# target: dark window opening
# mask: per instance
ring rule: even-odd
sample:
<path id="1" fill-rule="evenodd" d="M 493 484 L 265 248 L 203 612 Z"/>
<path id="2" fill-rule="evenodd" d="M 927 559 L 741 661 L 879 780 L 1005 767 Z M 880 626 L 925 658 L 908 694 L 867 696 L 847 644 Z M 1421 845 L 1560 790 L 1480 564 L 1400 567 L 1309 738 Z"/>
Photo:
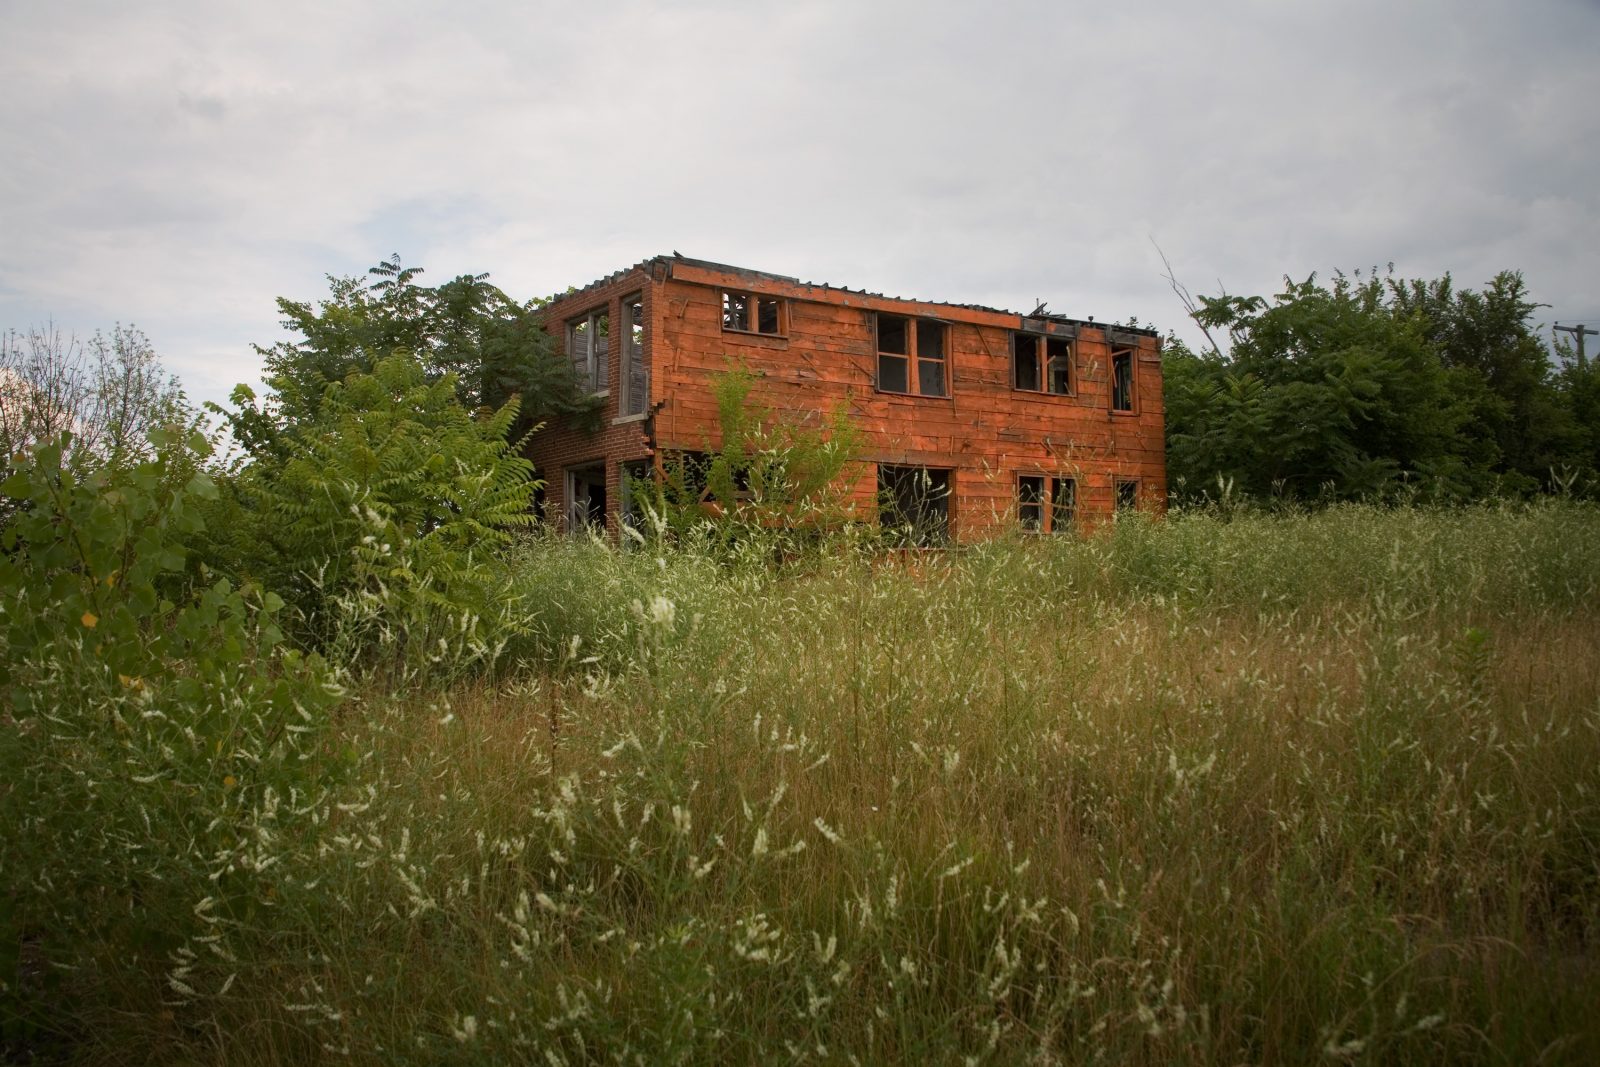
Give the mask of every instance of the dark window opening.
<path id="1" fill-rule="evenodd" d="M 913 393 L 933 397 L 948 396 L 947 371 L 947 328 L 944 323 L 931 320 L 913 320 L 904 316 L 877 314 L 875 318 L 876 349 L 878 356 L 877 389 L 884 392 Z"/>
<path id="2" fill-rule="evenodd" d="M 1044 339 L 1047 357 L 1047 391 L 1053 394 L 1064 395 L 1072 393 L 1072 344 L 1067 340 L 1053 337 Z"/>
<path id="3" fill-rule="evenodd" d="M 577 533 L 589 530 L 598 532 L 605 531 L 607 507 L 606 471 L 602 464 L 568 469 L 566 474 L 567 504 L 567 528 L 569 533 Z"/>
<path id="4" fill-rule="evenodd" d="M 1070 533 L 1074 526 L 1076 486 L 1074 479 L 1067 477 L 1047 477 L 1043 475 L 1019 475 L 1017 486 L 1017 515 L 1019 524 L 1026 530 L 1054 533 Z"/>
<path id="5" fill-rule="evenodd" d="M 778 300 L 758 297 L 757 304 L 757 333 L 776 335 L 780 333 L 780 318 Z"/>
<path id="6" fill-rule="evenodd" d="M 918 391 L 924 396 L 946 396 L 945 381 L 945 329 L 942 323 L 919 320 L 916 328 L 918 368 Z"/>
<path id="7" fill-rule="evenodd" d="M 1076 484 L 1073 478 L 1051 478 L 1051 511 L 1050 528 L 1052 533 L 1069 533 L 1073 528 L 1075 519 L 1076 499 Z"/>
<path id="8" fill-rule="evenodd" d="M 1124 479 L 1117 479 L 1115 486 L 1117 511 L 1131 511 L 1136 509 L 1138 504 L 1138 480 Z"/>
<path id="9" fill-rule="evenodd" d="M 1014 333 L 1013 337 L 1013 388 L 1020 390 L 1046 392 L 1057 395 L 1070 395 L 1074 390 L 1073 347 L 1070 339 L 1021 333 Z"/>
<path id="10" fill-rule="evenodd" d="M 623 300 L 624 321 L 627 327 L 624 339 L 624 365 L 621 384 L 623 392 L 619 409 L 621 415 L 643 415 L 646 408 L 648 387 L 644 356 L 644 316 L 642 296 L 636 295 Z"/>
<path id="11" fill-rule="evenodd" d="M 722 297 L 722 329 L 749 332 L 750 324 L 749 303 L 750 299 L 748 294 L 735 292 L 723 292 Z"/>
<path id="12" fill-rule="evenodd" d="M 900 316 L 877 315 L 878 388 L 883 391 L 904 393 L 909 391 L 909 363 L 908 320 Z"/>
<path id="13" fill-rule="evenodd" d="M 1018 482 L 1018 520 L 1024 529 L 1038 531 L 1044 529 L 1044 496 L 1045 480 L 1043 476 L 1020 476 Z"/>
<path id="14" fill-rule="evenodd" d="M 1127 349 L 1112 353 L 1112 409 L 1118 411 L 1130 412 L 1134 410 L 1133 365 L 1133 353 Z"/>
<path id="15" fill-rule="evenodd" d="M 1014 388 L 1022 390 L 1038 391 L 1040 387 L 1040 364 L 1038 347 L 1039 337 L 1020 333 L 1013 336 Z"/>
<path id="16" fill-rule="evenodd" d="M 880 526 L 891 534 L 893 539 L 904 545 L 927 546 L 945 544 L 949 539 L 950 470 L 880 465 L 878 469 L 878 493 Z"/>
<path id="17" fill-rule="evenodd" d="M 729 331 L 758 333 L 763 335 L 778 336 L 784 334 L 782 318 L 782 302 L 779 298 L 734 291 L 723 291 L 722 296 L 722 328 Z"/>
<path id="18" fill-rule="evenodd" d="M 649 460 L 637 460 L 620 464 L 621 484 L 621 496 L 618 513 L 622 528 L 643 534 L 644 514 L 647 507 L 654 506 L 654 481 Z"/>

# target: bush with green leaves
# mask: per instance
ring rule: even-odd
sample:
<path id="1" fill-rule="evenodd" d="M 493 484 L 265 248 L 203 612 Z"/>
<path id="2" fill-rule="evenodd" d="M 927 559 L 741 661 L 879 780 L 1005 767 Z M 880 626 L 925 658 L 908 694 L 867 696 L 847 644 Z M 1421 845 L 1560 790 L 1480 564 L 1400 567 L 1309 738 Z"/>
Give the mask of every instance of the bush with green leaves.
<path id="1" fill-rule="evenodd" d="M 517 529 L 531 526 L 532 467 L 507 435 L 519 411 L 514 398 L 494 412 L 470 413 L 459 401 L 453 376 L 431 377 L 415 357 L 397 353 L 327 388 L 314 418 L 281 439 L 281 457 L 261 456 L 240 472 L 220 510 L 227 515 L 227 540 L 218 543 L 218 554 L 240 572 L 284 593 L 310 641 L 325 645 L 339 638 L 352 653 L 376 644 L 410 656 L 458 661 L 489 656 L 488 633 L 515 629 L 515 620 L 501 617 L 506 569 L 501 555 Z"/>
<path id="2" fill-rule="evenodd" d="M 210 476 L 196 472 L 180 483 L 173 472 L 194 471 L 207 449 L 203 438 L 156 432 L 151 457 L 129 467 L 107 467 L 79 476 L 62 463 L 71 447 L 66 436 L 11 459 L 1 491 L 15 509 L 0 536 L 0 851 L 0 1056 L 8 1046 L 34 1048 L 53 1037 L 78 1039 L 95 1027 L 79 1006 L 104 1010 L 131 984 L 181 993 L 187 987 L 180 963 L 224 921 L 243 921 L 260 843 L 275 830 L 256 817 L 263 798 L 307 797 L 320 779 L 310 768 L 338 689 L 321 663 L 284 647 L 275 616 L 283 601 L 254 585 L 239 587 L 196 566 L 190 552 L 204 531 L 200 503 L 217 494 Z"/>
<path id="3" fill-rule="evenodd" d="M 859 436 L 842 409 L 818 417 L 818 425 L 776 411 L 752 396 L 760 377 L 741 365 L 714 376 L 710 386 L 718 408 L 719 443 L 702 453 L 670 455 L 664 463 L 665 479 L 655 490 L 653 505 L 663 527 L 682 535 L 694 532 L 717 541 L 746 543 L 756 532 L 805 536 L 804 532 L 838 529 L 847 519 L 848 472 L 859 451 Z"/>

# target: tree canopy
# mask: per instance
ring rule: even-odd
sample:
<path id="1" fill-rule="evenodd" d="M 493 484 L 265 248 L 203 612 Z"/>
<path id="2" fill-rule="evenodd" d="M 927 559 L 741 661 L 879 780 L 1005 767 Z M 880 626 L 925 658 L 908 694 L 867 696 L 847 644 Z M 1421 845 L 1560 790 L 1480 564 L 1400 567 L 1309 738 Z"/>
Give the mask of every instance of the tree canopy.
<path id="1" fill-rule="evenodd" d="M 519 421 L 507 431 L 515 437 L 549 415 L 592 416 L 595 404 L 575 379 L 569 363 L 557 357 L 553 343 L 537 319 L 539 300 L 518 304 L 490 282 L 487 274 L 462 274 L 434 288 L 419 283 L 423 268 L 403 266 L 398 253 L 369 270 L 364 278 L 328 276 L 329 296 L 315 304 L 279 297 L 284 327 L 299 338 L 256 348 L 264 363 L 263 378 L 273 394 L 263 400 L 244 387 L 234 392 L 235 410 L 225 413 L 236 440 L 251 454 L 280 449 L 283 432 L 315 419 L 328 387 L 354 373 L 370 373 L 379 361 L 399 351 L 414 355 L 429 381 L 450 376 L 458 400 L 467 410 L 498 409 L 515 396 L 519 402 Z"/>
<path id="2" fill-rule="evenodd" d="M 1534 329 L 1534 304 L 1519 273 L 1503 271 L 1480 292 L 1456 289 L 1449 275 L 1434 281 L 1402 279 L 1374 271 L 1365 278 L 1336 273 L 1331 284 L 1286 280 L 1284 291 L 1271 298 L 1223 295 L 1199 298 L 1193 317 L 1209 334 L 1226 331 L 1230 350 L 1196 353 L 1171 337 L 1164 358 L 1169 477 L 1178 499 L 1206 495 L 1222 483 L 1238 494 L 1298 499 L 1380 497 L 1403 491 L 1456 500 L 1500 492 L 1525 493 L 1595 475 L 1591 372 L 1570 359 L 1561 369 Z"/>

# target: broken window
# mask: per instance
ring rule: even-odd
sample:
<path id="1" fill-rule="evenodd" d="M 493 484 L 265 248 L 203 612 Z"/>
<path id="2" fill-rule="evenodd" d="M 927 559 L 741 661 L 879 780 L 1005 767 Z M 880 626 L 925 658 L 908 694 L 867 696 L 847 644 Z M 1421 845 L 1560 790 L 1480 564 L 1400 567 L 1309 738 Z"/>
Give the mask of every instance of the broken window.
<path id="1" fill-rule="evenodd" d="M 1044 529 L 1044 500 L 1045 480 L 1043 476 L 1024 475 L 1018 478 L 1018 520 L 1024 529 L 1039 531 Z"/>
<path id="2" fill-rule="evenodd" d="M 1039 532 L 1068 533 L 1073 529 L 1075 509 L 1075 480 L 1069 477 L 1048 477 L 1044 475 L 1020 475 L 1018 479 L 1017 510 L 1019 524 L 1025 529 Z"/>
<path id="3" fill-rule="evenodd" d="M 567 469 L 565 478 L 567 530 L 570 534 L 588 531 L 603 532 L 606 524 L 607 504 L 606 470 L 603 464 L 594 464 Z"/>
<path id="4" fill-rule="evenodd" d="M 784 333 L 782 319 L 782 302 L 779 298 L 734 291 L 722 291 L 722 330 L 759 333 L 763 335 L 780 336 Z"/>
<path id="5" fill-rule="evenodd" d="M 1116 496 L 1115 505 L 1118 512 L 1137 510 L 1139 484 L 1136 479 L 1126 479 L 1118 478 L 1115 483 L 1115 492 Z"/>
<path id="6" fill-rule="evenodd" d="M 593 393 L 605 393 L 609 387 L 609 316 L 606 310 L 600 309 L 568 324 L 567 339 L 567 350 L 574 372 L 580 381 Z"/>
<path id="7" fill-rule="evenodd" d="M 915 546 L 928 546 L 946 543 L 949 538 L 949 514 L 951 471 L 921 467 L 880 465 L 878 470 L 879 525 L 900 543 Z"/>
<path id="8" fill-rule="evenodd" d="M 1133 354 L 1131 350 L 1124 349 L 1112 352 L 1112 409 L 1116 411 L 1129 412 L 1134 411 L 1134 387 Z"/>
<path id="9" fill-rule="evenodd" d="M 636 460 L 620 464 L 621 495 L 618 512 L 622 528 L 642 534 L 645 525 L 645 511 L 654 505 L 655 484 L 649 460 Z"/>
<path id="10" fill-rule="evenodd" d="M 1055 533 L 1070 533 L 1074 527 L 1076 502 L 1076 480 L 1069 477 L 1051 478 L 1050 517 L 1050 532 Z"/>
<path id="11" fill-rule="evenodd" d="M 644 356 L 644 312 L 642 295 L 636 294 L 623 300 L 623 313 L 626 329 L 623 341 L 624 349 L 623 371 L 621 377 L 622 394 L 619 409 L 621 416 L 645 414 L 648 390 Z"/>
<path id="12" fill-rule="evenodd" d="M 1058 395 L 1070 395 L 1074 389 L 1072 342 L 1066 338 L 1016 332 L 1013 336 L 1013 387 L 1020 390 L 1040 391 Z"/>
<path id="13" fill-rule="evenodd" d="M 947 325 L 939 321 L 878 313 L 875 317 L 876 350 L 878 355 L 877 389 L 884 392 L 911 393 L 934 397 L 948 396 L 946 371 Z"/>

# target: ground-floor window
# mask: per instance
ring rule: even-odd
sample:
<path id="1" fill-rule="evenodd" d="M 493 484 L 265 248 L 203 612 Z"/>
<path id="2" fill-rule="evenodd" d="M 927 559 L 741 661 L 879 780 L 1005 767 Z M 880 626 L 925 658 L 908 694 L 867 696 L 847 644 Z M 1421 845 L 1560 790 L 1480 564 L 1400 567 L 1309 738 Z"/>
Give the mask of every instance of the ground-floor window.
<path id="1" fill-rule="evenodd" d="M 632 530 L 642 535 L 646 528 L 645 510 L 654 505 L 655 483 L 650 460 L 637 460 L 619 463 L 621 494 L 618 513 L 624 531 Z"/>
<path id="2" fill-rule="evenodd" d="M 566 469 L 565 475 L 566 528 L 569 533 L 579 533 L 587 530 L 604 531 L 608 509 L 606 471 L 603 462 Z"/>
<path id="3" fill-rule="evenodd" d="M 1115 505 L 1118 512 L 1137 510 L 1139 485 L 1137 479 L 1118 478 L 1115 483 Z"/>
<path id="4" fill-rule="evenodd" d="M 1074 478 L 1039 475 L 1020 475 L 1017 484 L 1017 514 L 1020 525 L 1027 530 L 1055 533 L 1069 533 L 1073 528 L 1076 500 L 1076 484 Z"/>
<path id="5" fill-rule="evenodd" d="M 951 470 L 906 466 L 879 465 L 878 470 L 878 497 L 880 526 L 904 544 L 923 546 L 943 544 L 949 540 L 949 519 L 951 488 Z"/>

